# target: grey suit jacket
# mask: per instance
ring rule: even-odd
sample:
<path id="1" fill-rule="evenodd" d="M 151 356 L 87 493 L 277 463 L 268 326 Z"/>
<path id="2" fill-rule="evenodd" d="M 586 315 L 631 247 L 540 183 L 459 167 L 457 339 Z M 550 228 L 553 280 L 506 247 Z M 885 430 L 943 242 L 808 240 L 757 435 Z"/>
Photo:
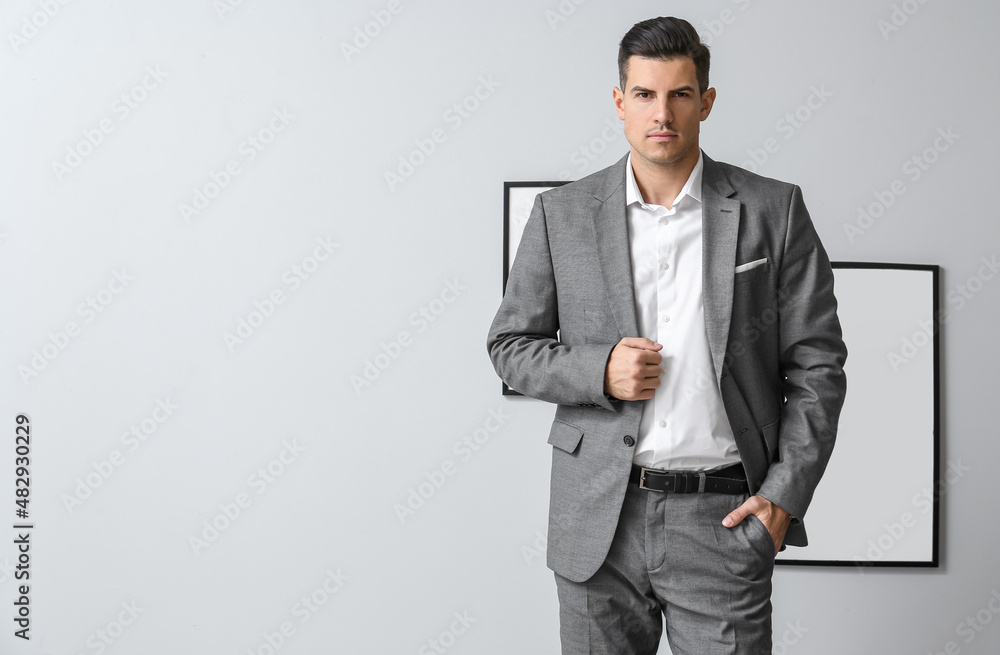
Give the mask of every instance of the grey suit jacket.
<path id="1" fill-rule="evenodd" d="M 512 389 L 558 405 L 548 439 L 553 448 L 547 560 L 550 568 L 570 580 L 585 581 L 598 569 L 608 553 L 625 494 L 642 408 L 641 402 L 611 401 L 604 393 L 604 371 L 610 352 L 622 338 L 638 336 L 625 205 L 625 156 L 614 165 L 578 181 L 540 194 L 536 199 L 508 278 L 504 297 L 488 334 L 488 348 L 495 370 Z M 810 219 L 797 186 L 759 176 L 703 156 L 703 301 L 715 376 L 752 491 L 782 506 L 794 516 L 784 543 L 805 546 L 806 536 L 802 519 L 831 454 L 847 384 L 843 369 L 847 354 L 837 316 L 831 266 Z"/>

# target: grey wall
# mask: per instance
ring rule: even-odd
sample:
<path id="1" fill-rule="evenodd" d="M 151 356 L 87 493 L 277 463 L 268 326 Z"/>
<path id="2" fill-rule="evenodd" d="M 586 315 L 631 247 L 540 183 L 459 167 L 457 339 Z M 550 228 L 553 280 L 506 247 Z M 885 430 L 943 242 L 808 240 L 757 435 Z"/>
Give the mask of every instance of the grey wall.
<path id="1" fill-rule="evenodd" d="M 745 0 L 701 2 L 455 2 L 72 2 L 15 0 L 0 17 L 0 144 L 2 338 L 0 490 L 14 512 L 14 416 L 31 418 L 31 642 L 16 639 L 10 618 L 0 632 L 3 653 L 492 653 L 558 651 L 555 589 L 543 558 L 549 452 L 544 439 L 553 408 L 531 400 L 502 398 L 484 348 L 487 328 L 500 299 L 502 181 L 575 179 L 616 161 L 627 149 L 611 104 L 617 41 L 634 22 L 666 12 L 687 17 L 711 40 L 718 101 L 703 130 L 703 147 L 711 156 L 799 184 L 833 260 L 935 263 L 943 267 L 942 459 L 964 472 L 942 487 L 943 547 L 940 569 L 779 569 L 774 582 L 776 653 L 996 653 L 1000 640 L 995 419 L 998 289 L 992 268 L 1000 237 L 994 213 L 998 52 L 993 34 L 1000 12 L 993 2 L 806 2 Z M 19 596 L 14 528 L 1 527 L 0 593 L 8 607 Z M 385 180 L 412 151 L 434 149 L 398 183 Z M 343 49 L 366 29 L 376 35 L 354 53 Z M 422 506 L 401 515 L 411 495 L 423 492 Z"/>

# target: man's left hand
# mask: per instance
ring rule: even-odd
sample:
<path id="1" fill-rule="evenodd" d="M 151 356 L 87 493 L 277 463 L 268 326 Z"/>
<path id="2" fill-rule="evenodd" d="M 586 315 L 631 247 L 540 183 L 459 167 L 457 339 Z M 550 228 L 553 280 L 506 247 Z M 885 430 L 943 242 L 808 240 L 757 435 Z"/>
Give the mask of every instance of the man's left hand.
<path id="1" fill-rule="evenodd" d="M 730 528 L 738 524 L 750 514 L 756 515 L 771 536 L 775 546 L 775 556 L 779 551 L 791 519 L 790 514 L 778 505 L 758 495 L 754 495 L 747 499 L 742 505 L 735 509 L 726 516 L 722 523 L 725 527 Z"/>

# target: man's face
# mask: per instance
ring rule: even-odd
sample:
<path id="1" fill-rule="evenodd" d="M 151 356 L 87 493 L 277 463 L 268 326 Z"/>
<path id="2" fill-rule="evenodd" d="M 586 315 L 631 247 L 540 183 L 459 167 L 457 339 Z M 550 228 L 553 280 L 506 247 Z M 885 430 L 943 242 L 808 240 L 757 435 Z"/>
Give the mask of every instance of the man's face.
<path id="1" fill-rule="evenodd" d="M 613 88 L 614 101 L 619 117 L 624 120 L 624 133 L 632 147 L 633 161 L 638 165 L 667 168 L 693 166 L 698 159 L 700 122 L 708 117 L 715 99 L 715 89 L 710 87 L 704 94 L 699 94 L 695 65 L 690 57 L 680 57 L 668 60 L 650 59 L 632 56 L 627 70 L 626 89 Z M 638 156 L 645 162 L 635 162 Z"/>

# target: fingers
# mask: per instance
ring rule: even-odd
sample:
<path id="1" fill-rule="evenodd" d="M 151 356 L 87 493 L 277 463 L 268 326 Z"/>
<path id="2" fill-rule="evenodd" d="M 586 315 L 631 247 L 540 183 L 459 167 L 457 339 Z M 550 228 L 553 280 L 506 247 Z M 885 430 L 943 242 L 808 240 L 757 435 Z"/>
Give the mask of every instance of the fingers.
<path id="1" fill-rule="evenodd" d="M 650 365 L 657 366 L 662 362 L 663 358 L 661 354 L 655 350 L 633 348 L 629 346 L 622 346 L 623 352 L 621 353 L 622 357 L 641 365 Z M 657 344 L 658 348 L 663 347 L 659 344 Z"/>
<path id="2" fill-rule="evenodd" d="M 630 352 L 634 353 L 637 362 L 644 365 L 652 365 L 657 366 L 661 363 L 663 358 L 658 352 L 649 350 L 634 349 Z"/>
<path id="3" fill-rule="evenodd" d="M 742 507 L 736 509 L 731 512 L 723 519 L 722 523 L 725 527 L 730 528 L 740 523 L 750 512 L 743 512 Z"/>
<path id="4" fill-rule="evenodd" d="M 663 369 L 659 365 L 634 362 L 621 362 L 616 369 L 616 374 L 612 376 L 613 386 L 616 392 L 614 396 L 626 400 L 645 400 L 653 397 L 655 390 L 660 386 Z"/>
<path id="5" fill-rule="evenodd" d="M 642 377 L 649 378 L 659 378 L 665 371 L 663 367 L 659 365 L 659 361 L 656 362 L 640 363 L 638 372 Z"/>
<path id="6" fill-rule="evenodd" d="M 738 524 L 747 516 L 752 513 L 756 513 L 757 506 L 760 498 L 756 496 L 751 496 L 739 506 L 733 510 L 723 519 L 722 524 L 726 527 L 732 527 Z"/>
<path id="7" fill-rule="evenodd" d="M 661 349 L 663 345 L 646 338 L 639 338 L 627 337 L 622 339 L 619 343 L 628 347 L 640 349 L 644 350 L 657 351 Z"/>
<path id="8" fill-rule="evenodd" d="M 791 518 L 784 509 L 759 496 L 754 495 L 749 498 L 737 508 L 732 511 L 723 519 L 722 523 L 725 527 L 730 528 L 738 524 L 750 514 L 755 514 L 770 536 L 775 549 L 775 556 L 779 552 Z"/>
<path id="9" fill-rule="evenodd" d="M 656 389 L 660 384 L 659 373 L 649 377 L 632 377 L 626 376 L 615 380 L 610 387 L 614 396 L 623 400 L 646 400 L 652 398 Z M 660 371 L 659 366 L 656 371 Z"/>
<path id="10" fill-rule="evenodd" d="M 615 397 L 624 400 L 646 400 L 652 398 L 656 389 L 660 383 L 660 376 L 665 372 L 660 365 L 662 357 L 657 351 L 661 349 L 662 345 L 645 338 L 624 338 L 615 347 L 610 354 L 605 373 L 605 389 Z"/>
<path id="11" fill-rule="evenodd" d="M 655 391 L 660 385 L 661 382 L 659 377 L 662 372 L 662 368 L 658 367 L 654 367 L 656 372 L 638 381 L 634 395 L 634 400 L 645 400 L 653 398 Z"/>

